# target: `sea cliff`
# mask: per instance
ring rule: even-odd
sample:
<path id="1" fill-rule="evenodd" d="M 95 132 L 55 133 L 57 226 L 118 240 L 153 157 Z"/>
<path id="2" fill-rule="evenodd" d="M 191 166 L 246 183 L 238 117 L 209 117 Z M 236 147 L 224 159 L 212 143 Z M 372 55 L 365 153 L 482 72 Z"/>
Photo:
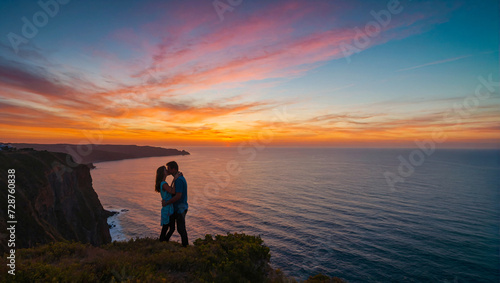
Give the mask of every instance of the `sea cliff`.
<path id="1" fill-rule="evenodd" d="M 127 242 L 111 242 L 107 218 L 111 213 L 104 210 L 92 185 L 90 166 L 69 162 L 72 166 L 65 165 L 71 158 L 68 154 L 33 150 L 0 151 L 0 183 L 4 189 L 0 190 L 0 239 L 1 254 L 9 260 L 8 264 L 0 265 L 0 282 L 44 282 L 48 281 L 63 282 L 115 282 L 119 281 L 136 282 L 298 282 L 270 266 L 270 251 L 260 237 L 236 233 L 216 236 L 206 235 L 204 239 L 198 239 L 186 248 L 177 243 L 166 243 L 150 238 L 131 239 Z M 9 175 L 15 175 L 15 208 L 7 208 L 9 190 L 8 185 Z M 320 274 L 311 277 L 304 282 L 328 282 L 343 283 L 341 279 Z M 11 237 L 6 234 L 8 221 L 18 221 L 15 225 L 15 247 L 8 245 Z M 12 213 L 16 217 L 8 218 Z"/>
<path id="2" fill-rule="evenodd" d="M 89 165 L 70 163 L 74 166 L 67 166 L 67 161 L 72 159 L 67 154 L 43 151 L 18 151 L 0 151 L 0 183 L 3 187 L 0 191 L 0 218 L 5 221 L 0 221 L 0 230 L 2 234 L 0 238 L 0 248 L 2 252 L 7 252 L 9 235 L 4 234 L 7 230 L 7 220 L 15 220 L 15 248 L 26 248 L 55 241 L 70 240 L 99 246 L 111 242 L 107 218 L 111 214 L 104 210 L 92 185 Z M 15 200 L 15 207 L 7 207 L 8 201 L 7 179 L 9 169 L 15 169 L 15 191 L 13 195 Z M 14 219 L 10 217 L 13 213 Z"/>

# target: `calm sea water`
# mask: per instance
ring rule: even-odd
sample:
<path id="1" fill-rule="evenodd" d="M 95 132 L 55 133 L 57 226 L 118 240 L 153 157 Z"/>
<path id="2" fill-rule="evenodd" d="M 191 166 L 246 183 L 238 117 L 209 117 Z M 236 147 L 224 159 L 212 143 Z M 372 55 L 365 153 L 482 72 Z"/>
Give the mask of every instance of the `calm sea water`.
<path id="1" fill-rule="evenodd" d="M 399 156 L 408 160 L 413 150 L 295 148 L 205 148 L 184 148 L 192 153 L 188 156 L 158 157 L 98 163 L 92 174 L 94 187 L 105 209 L 124 211 L 110 220 L 116 227 L 112 229 L 113 240 L 124 240 L 137 237 L 158 237 L 160 232 L 160 195 L 153 190 L 156 168 L 171 160 L 177 161 L 188 182 L 189 210 L 186 220 L 190 242 L 207 234 L 225 234 L 229 232 L 242 232 L 261 236 L 270 248 L 272 265 L 301 280 L 318 273 L 341 277 L 351 282 L 500 282 L 500 151 L 486 150 L 438 150 L 429 156 L 413 154 L 413 158 L 425 157 L 416 163 L 413 173 L 393 189 L 389 187 L 383 174 L 388 171 L 396 173 L 400 164 Z M 181 241 L 177 231 L 171 240 Z"/>

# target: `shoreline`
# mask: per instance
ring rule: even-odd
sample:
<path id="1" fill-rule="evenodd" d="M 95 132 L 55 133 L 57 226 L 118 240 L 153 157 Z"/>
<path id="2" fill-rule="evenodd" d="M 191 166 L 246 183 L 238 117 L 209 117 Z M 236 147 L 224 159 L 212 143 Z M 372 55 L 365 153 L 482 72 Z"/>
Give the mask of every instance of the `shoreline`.
<path id="1" fill-rule="evenodd" d="M 77 145 L 73 144 L 41 144 L 19 143 L 5 143 L 19 150 L 26 151 L 38 151 L 61 152 L 71 155 L 73 163 L 84 164 L 90 164 L 102 162 L 115 161 L 140 158 L 169 156 L 190 155 L 190 153 L 185 150 L 181 150 L 172 148 L 168 148 L 148 146 L 126 145 L 96 144 L 81 144 Z"/>
<path id="2" fill-rule="evenodd" d="M 169 155 L 161 155 L 149 156 L 137 157 L 125 158 L 108 160 L 96 161 L 89 163 L 86 164 L 92 164 L 94 165 L 99 163 L 110 162 L 128 160 L 139 159 L 143 158 L 158 157 L 175 156 L 183 156 L 186 154 L 173 154 Z"/>
<path id="3" fill-rule="evenodd" d="M 124 242 L 129 240 L 123 233 L 123 227 L 119 218 L 120 216 L 129 211 L 129 209 L 123 208 L 103 208 L 107 211 L 113 213 L 109 215 L 107 219 L 107 223 L 109 228 L 111 238 L 111 242 L 116 241 L 120 242 Z"/>

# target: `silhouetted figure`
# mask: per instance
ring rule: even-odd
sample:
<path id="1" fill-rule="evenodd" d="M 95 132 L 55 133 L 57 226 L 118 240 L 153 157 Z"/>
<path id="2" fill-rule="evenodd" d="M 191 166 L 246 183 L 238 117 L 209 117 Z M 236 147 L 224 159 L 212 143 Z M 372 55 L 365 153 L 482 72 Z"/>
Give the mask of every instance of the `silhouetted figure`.
<path id="1" fill-rule="evenodd" d="M 165 166 L 160 166 L 157 170 L 156 174 L 155 191 L 160 193 L 162 201 L 167 201 L 172 199 L 172 194 L 174 193 L 174 189 L 166 183 L 166 178 L 169 174 Z M 174 212 L 173 204 L 168 204 L 170 205 L 162 206 L 161 213 L 161 222 L 162 228 L 159 241 L 165 241 L 166 237 L 165 236 L 169 227 L 170 219 Z"/>
<path id="2" fill-rule="evenodd" d="M 188 210 L 187 195 L 187 183 L 183 175 L 179 174 L 179 169 L 178 164 L 174 161 L 170 161 L 172 162 L 167 163 L 167 172 L 173 176 L 176 176 L 170 187 L 175 194 L 169 201 L 162 200 L 162 205 L 165 206 L 173 204 L 174 210 L 174 214 L 170 217 L 169 226 L 169 230 L 166 236 L 166 241 L 170 241 L 169 240 L 175 230 L 175 223 L 177 223 L 177 229 L 181 237 L 183 246 L 188 246 L 188 237 L 185 224 L 185 218 Z"/>

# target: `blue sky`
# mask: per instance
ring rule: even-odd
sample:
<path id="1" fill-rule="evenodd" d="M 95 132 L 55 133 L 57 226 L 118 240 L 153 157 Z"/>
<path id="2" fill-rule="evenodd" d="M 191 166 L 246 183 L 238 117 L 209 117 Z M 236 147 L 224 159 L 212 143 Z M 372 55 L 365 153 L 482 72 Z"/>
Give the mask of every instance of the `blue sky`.
<path id="1" fill-rule="evenodd" d="M 1 136 L 11 142 L 79 142 L 87 140 L 89 134 L 99 136 L 108 143 L 216 145 L 237 145 L 243 141 L 256 140 L 264 128 L 273 131 L 272 145 L 314 146 L 413 147 L 417 140 L 432 139 L 432 132 L 443 131 L 448 138 L 442 147 L 499 147 L 499 85 L 489 89 L 488 99 L 474 97 L 481 78 L 499 82 L 499 1 L 232 1 L 69 1 L 64 5 L 54 0 L 42 1 L 53 10 L 58 7 L 52 18 L 36 1 L 5 1 L 1 2 L 0 77 Z M 41 23 L 32 39 L 23 33 L 23 16 L 31 23 Z M 13 41 L 13 35 L 25 38 L 21 43 Z M 391 16 L 378 21 L 374 14 Z"/>

